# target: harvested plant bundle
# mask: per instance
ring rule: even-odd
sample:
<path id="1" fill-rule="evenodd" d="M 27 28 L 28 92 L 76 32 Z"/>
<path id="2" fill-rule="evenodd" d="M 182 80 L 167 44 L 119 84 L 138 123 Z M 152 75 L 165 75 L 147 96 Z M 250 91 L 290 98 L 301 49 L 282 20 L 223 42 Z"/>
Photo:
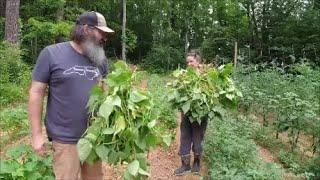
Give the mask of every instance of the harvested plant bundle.
<path id="1" fill-rule="evenodd" d="M 110 164 L 128 163 L 124 178 L 129 179 L 142 177 L 146 177 L 149 175 L 147 171 L 146 154 L 150 148 L 156 145 L 157 139 L 154 128 L 156 124 L 156 118 L 151 112 L 153 104 L 149 93 L 139 90 L 132 85 L 136 74 L 136 72 L 129 69 L 127 65 L 122 61 L 118 61 L 115 65 L 115 69 L 104 81 L 108 88 L 105 92 L 98 86 L 93 89 L 88 104 L 89 111 L 91 114 L 91 124 L 83 136 L 77 144 L 80 158 L 81 161 L 85 161 L 90 163 L 100 160 L 106 161 Z"/>
<path id="2" fill-rule="evenodd" d="M 232 64 L 227 64 L 226 66 L 222 66 L 217 69 L 207 65 L 203 65 L 198 69 L 187 68 L 185 71 L 185 69 L 177 70 L 173 72 L 173 76 L 174 80 L 166 85 L 171 89 L 168 97 L 174 108 L 178 108 L 185 114 L 190 117 L 191 122 L 197 121 L 200 125 L 202 117 L 208 116 L 210 119 L 217 115 L 222 116 L 224 111 L 226 108 L 235 107 L 238 101 L 242 96 L 241 92 L 236 89 L 234 84 L 230 76 L 232 72 Z"/>

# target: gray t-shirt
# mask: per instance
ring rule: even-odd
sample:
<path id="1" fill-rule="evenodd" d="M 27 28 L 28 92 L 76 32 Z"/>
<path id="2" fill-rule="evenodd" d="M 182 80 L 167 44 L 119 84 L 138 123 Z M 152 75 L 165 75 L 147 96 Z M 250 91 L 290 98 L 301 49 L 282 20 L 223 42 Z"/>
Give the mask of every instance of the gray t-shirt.
<path id="1" fill-rule="evenodd" d="M 32 78 L 35 81 L 46 83 L 49 85 L 48 99 L 45 120 L 45 125 L 49 139 L 65 143 L 75 144 L 79 140 L 87 128 L 88 117 L 87 104 L 89 97 L 91 88 L 96 84 L 101 77 L 105 77 L 107 73 L 107 63 L 98 68 L 92 65 L 86 57 L 76 52 L 69 42 L 62 43 L 51 45 L 43 49 L 38 57 L 36 65 L 33 71 Z"/>

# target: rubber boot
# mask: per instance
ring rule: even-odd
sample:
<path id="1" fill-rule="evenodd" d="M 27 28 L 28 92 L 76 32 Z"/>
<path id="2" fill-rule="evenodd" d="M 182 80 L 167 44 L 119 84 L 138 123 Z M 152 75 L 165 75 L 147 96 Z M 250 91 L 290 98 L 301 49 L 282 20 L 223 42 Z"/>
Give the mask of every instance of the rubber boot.
<path id="1" fill-rule="evenodd" d="M 194 160 L 193 165 L 191 171 L 192 173 L 199 174 L 201 166 L 200 167 L 201 156 L 199 155 L 194 155 Z"/>
<path id="2" fill-rule="evenodd" d="M 182 166 L 174 171 L 174 175 L 179 176 L 181 176 L 185 174 L 190 172 L 191 168 L 190 163 L 190 155 L 184 155 L 186 156 L 181 156 L 181 160 Z"/>

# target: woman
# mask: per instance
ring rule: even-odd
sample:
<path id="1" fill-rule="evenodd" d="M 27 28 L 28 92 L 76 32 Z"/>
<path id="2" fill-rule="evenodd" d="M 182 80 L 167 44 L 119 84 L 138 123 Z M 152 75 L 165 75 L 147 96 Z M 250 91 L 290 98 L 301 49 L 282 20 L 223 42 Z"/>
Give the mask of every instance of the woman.
<path id="1" fill-rule="evenodd" d="M 188 116 L 182 113 L 181 119 L 180 130 L 181 134 L 180 139 L 180 147 L 179 154 L 181 157 L 182 166 L 175 170 L 174 174 L 178 176 L 183 175 L 191 171 L 191 172 L 195 173 L 199 173 L 200 169 L 200 163 L 202 151 L 202 143 L 207 124 L 207 118 L 202 119 L 201 124 L 196 121 L 191 123 Z M 201 62 L 201 57 L 199 52 L 195 50 L 191 50 L 186 57 L 186 62 L 189 67 L 199 70 L 199 66 Z M 191 169 L 190 163 L 191 155 L 190 157 L 191 146 L 194 154 L 194 161 Z"/>

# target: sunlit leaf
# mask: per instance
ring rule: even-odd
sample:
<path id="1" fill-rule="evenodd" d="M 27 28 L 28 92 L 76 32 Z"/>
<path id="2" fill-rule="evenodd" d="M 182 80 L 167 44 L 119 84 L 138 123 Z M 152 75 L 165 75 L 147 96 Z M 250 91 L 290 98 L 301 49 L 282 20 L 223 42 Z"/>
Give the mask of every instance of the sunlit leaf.
<path id="1" fill-rule="evenodd" d="M 82 162 L 86 160 L 90 153 L 92 149 L 92 144 L 86 139 L 83 138 L 79 140 L 77 144 L 78 153 L 79 155 L 80 161 L 82 161 Z"/>
<path id="2" fill-rule="evenodd" d="M 129 173 L 134 176 L 136 176 L 138 174 L 139 168 L 139 161 L 137 160 L 135 160 L 129 164 L 127 168 Z"/>

